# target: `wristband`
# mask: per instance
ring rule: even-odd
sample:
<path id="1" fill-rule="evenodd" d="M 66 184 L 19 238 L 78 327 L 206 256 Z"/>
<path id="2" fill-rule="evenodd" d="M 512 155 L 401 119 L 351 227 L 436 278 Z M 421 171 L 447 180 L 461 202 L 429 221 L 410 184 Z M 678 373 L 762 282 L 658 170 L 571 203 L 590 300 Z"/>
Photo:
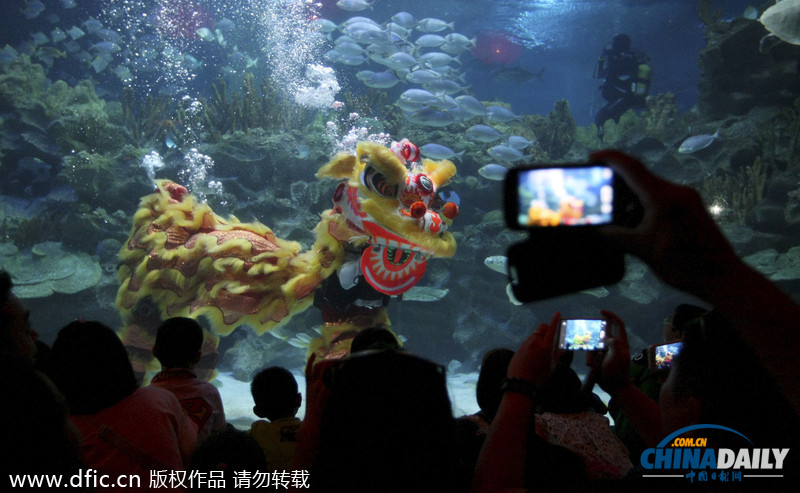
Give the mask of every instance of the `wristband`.
<path id="1" fill-rule="evenodd" d="M 501 392 L 513 392 L 521 394 L 534 400 L 540 391 L 536 385 L 529 381 L 516 378 L 505 378 L 501 386 Z"/>

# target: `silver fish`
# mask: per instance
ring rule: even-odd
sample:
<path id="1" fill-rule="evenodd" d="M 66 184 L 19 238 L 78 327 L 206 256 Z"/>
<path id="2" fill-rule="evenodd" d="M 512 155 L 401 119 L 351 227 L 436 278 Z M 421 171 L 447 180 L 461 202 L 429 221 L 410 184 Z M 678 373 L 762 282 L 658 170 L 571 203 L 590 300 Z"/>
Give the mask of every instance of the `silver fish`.
<path id="1" fill-rule="evenodd" d="M 441 79 L 441 75 L 433 71 L 426 69 L 418 69 L 412 71 L 406 75 L 406 81 L 416 84 L 428 84 L 437 81 Z"/>
<path id="2" fill-rule="evenodd" d="M 494 271 L 505 275 L 508 271 L 508 260 L 506 256 L 498 255 L 486 257 L 484 261 L 484 265 Z"/>
<path id="3" fill-rule="evenodd" d="M 524 137 L 515 135 L 508 138 L 508 146 L 518 150 L 522 150 L 528 147 L 534 143 L 534 141 L 529 140 Z"/>
<path id="4" fill-rule="evenodd" d="M 415 40 L 413 43 L 419 47 L 432 48 L 437 48 L 445 43 L 445 38 L 439 35 L 435 34 L 424 34 Z"/>
<path id="5" fill-rule="evenodd" d="M 510 162 L 514 162 L 525 159 L 525 155 L 517 149 L 504 145 L 498 145 L 489 149 L 487 152 L 492 157 L 501 161 Z"/>
<path id="6" fill-rule="evenodd" d="M 419 61 L 423 65 L 429 67 L 440 67 L 448 65 L 452 62 L 456 62 L 460 65 L 461 63 L 459 59 L 451 56 L 447 54 L 439 52 L 430 52 L 426 53 L 419 57 Z"/>
<path id="7" fill-rule="evenodd" d="M 45 10 L 45 6 L 41 1 L 37 0 L 33 0 L 27 3 L 26 3 L 25 7 L 21 10 L 26 19 L 29 20 L 36 18 L 41 12 Z"/>
<path id="8" fill-rule="evenodd" d="M 457 158 L 460 159 L 463 155 L 465 151 L 457 153 L 448 147 L 433 143 L 429 143 L 419 147 L 420 150 L 423 156 L 437 160 Z"/>
<path id="9" fill-rule="evenodd" d="M 493 164 L 488 164 L 480 168 L 478 172 L 481 176 L 489 180 L 496 181 L 503 181 L 508 172 L 508 168 L 504 166 L 497 164 L 491 163 Z"/>
<path id="10" fill-rule="evenodd" d="M 710 146 L 714 141 L 720 137 L 720 132 L 719 129 L 713 134 L 704 134 L 690 137 L 684 140 L 680 145 L 678 151 L 679 153 L 686 154 L 693 153 L 706 148 Z"/>
<path id="11" fill-rule="evenodd" d="M 487 112 L 486 113 L 486 109 L 480 101 L 473 97 L 468 95 L 462 95 L 455 98 L 461 109 L 467 113 L 473 116 L 485 116 Z"/>
<path id="12" fill-rule="evenodd" d="M 424 18 L 418 22 L 416 28 L 420 31 L 426 33 L 430 33 L 439 32 L 447 29 L 454 30 L 454 23 L 448 23 L 439 19 L 431 18 Z"/>
<path id="13" fill-rule="evenodd" d="M 440 289 L 427 286 L 415 286 L 403 293 L 402 297 L 403 301 L 431 302 L 440 300 L 449 293 L 449 289 Z"/>
<path id="14" fill-rule="evenodd" d="M 372 2 L 368 2 L 364 0 L 340 0 L 335 3 L 340 9 L 352 12 L 362 11 L 368 8 L 372 9 Z"/>
<path id="15" fill-rule="evenodd" d="M 507 123 L 511 121 L 522 119 L 519 115 L 514 114 L 511 110 L 500 106 L 489 106 L 487 109 L 488 117 L 489 121 L 494 121 L 502 123 Z"/>
<path id="16" fill-rule="evenodd" d="M 485 143 L 488 143 L 496 141 L 502 138 L 504 135 L 494 128 L 483 124 L 478 124 L 467 129 L 466 133 L 467 137 L 473 140 Z"/>
<path id="17" fill-rule="evenodd" d="M 521 306 L 523 303 L 517 300 L 513 293 L 512 283 L 508 283 L 506 287 L 506 293 L 509 300 L 512 304 L 517 306 Z"/>
<path id="18" fill-rule="evenodd" d="M 364 84 L 372 88 L 387 89 L 393 87 L 400 82 L 400 81 L 394 73 L 390 72 L 377 72 L 368 75 L 366 78 L 361 79 Z"/>
<path id="19" fill-rule="evenodd" d="M 407 29 L 411 29 L 415 27 L 417 23 L 416 18 L 411 14 L 407 12 L 401 11 L 390 18 L 395 23 Z"/>
<path id="20" fill-rule="evenodd" d="M 429 108 L 424 108 L 407 116 L 407 118 L 410 122 L 426 126 L 437 127 L 439 128 L 449 126 L 455 122 L 455 117 L 449 113 Z"/>

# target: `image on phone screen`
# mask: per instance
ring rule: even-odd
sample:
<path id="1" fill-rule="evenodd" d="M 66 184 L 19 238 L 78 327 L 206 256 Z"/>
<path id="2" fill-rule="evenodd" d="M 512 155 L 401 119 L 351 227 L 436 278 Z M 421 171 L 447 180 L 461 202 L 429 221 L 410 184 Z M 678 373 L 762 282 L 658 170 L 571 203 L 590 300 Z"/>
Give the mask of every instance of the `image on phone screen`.
<path id="1" fill-rule="evenodd" d="M 683 343 L 679 341 L 674 343 L 662 344 L 654 347 L 654 365 L 656 370 L 667 370 L 672 364 L 672 363 L 679 353 Z"/>
<path id="2" fill-rule="evenodd" d="M 560 346 L 562 349 L 574 351 L 581 350 L 597 350 L 604 349 L 607 321 L 599 319 L 565 319 L 561 321 L 561 333 Z"/>
<path id="3" fill-rule="evenodd" d="M 609 167 L 600 165 L 591 166 L 534 168 L 520 171 L 518 175 L 518 207 L 517 222 L 520 227 L 577 226 L 609 224 L 613 219 L 613 172 Z"/>

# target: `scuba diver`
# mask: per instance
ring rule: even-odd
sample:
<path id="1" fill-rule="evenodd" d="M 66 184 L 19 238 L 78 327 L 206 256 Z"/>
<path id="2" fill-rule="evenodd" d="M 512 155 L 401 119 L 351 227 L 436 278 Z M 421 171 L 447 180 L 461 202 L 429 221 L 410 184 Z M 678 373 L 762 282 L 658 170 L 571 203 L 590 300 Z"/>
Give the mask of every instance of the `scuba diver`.
<path id="1" fill-rule="evenodd" d="M 598 61 L 594 75 L 595 79 L 605 79 L 600 88 L 601 94 L 608 103 L 600 109 L 595 118 L 595 122 L 598 128 L 598 137 L 603 141 L 604 123 L 611 118 L 617 123 L 622 114 L 630 108 L 643 108 L 649 90 L 651 74 L 647 55 L 631 47 L 631 38 L 625 34 L 619 34 L 612 39 L 611 46 L 606 48 Z"/>

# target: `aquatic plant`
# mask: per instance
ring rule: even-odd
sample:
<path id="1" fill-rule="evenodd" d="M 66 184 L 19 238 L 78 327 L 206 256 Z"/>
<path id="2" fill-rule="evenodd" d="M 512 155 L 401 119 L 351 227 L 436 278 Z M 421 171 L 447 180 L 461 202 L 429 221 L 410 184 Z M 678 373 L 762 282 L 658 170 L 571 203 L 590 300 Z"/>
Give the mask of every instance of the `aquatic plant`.
<path id="1" fill-rule="evenodd" d="M 294 104 L 272 79 L 265 78 L 258 82 L 252 73 L 245 73 L 240 92 L 229 92 L 226 82 L 221 79 L 212 84 L 213 96 L 203 102 L 203 121 L 205 125 L 208 139 L 213 142 L 219 142 L 222 135 L 240 130 L 247 132 L 259 127 L 268 130 L 301 130 L 308 119 L 309 110 Z"/>
<path id="2" fill-rule="evenodd" d="M 370 88 L 365 92 L 355 94 L 348 89 L 341 94 L 342 99 L 345 104 L 344 108 L 350 113 L 357 113 L 363 117 L 373 117 L 383 119 L 383 115 L 388 112 L 386 107 L 388 103 L 388 93 L 383 90 Z"/>
<path id="3" fill-rule="evenodd" d="M 757 205 L 763 199 L 771 166 L 758 156 L 751 166 L 741 168 L 735 173 L 728 171 L 718 171 L 703 181 L 703 190 L 707 199 L 712 207 L 719 205 L 723 208 L 716 215 L 723 217 L 730 217 L 737 223 L 744 224 L 748 215 Z"/>
<path id="4" fill-rule="evenodd" d="M 575 141 L 576 130 L 577 126 L 575 121 L 570 112 L 568 100 L 560 100 L 555 103 L 553 110 L 545 117 L 538 115 L 530 115 L 526 117 L 526 124 L 532 128 L 540 146 L 548 155 L 552 159 L 558 159 L 564 157 L 570 149 Z"/>
<path id="5" fill-rule="evenodd" d="M 156 140 L 160 140 L 170 130 L 179 133 L 175 120 L 171 118 L 170 108 L 174 105 L 172 99 L 165 96 L 155 96 L 149 92 L 142 103 L 137 102 L 133 87 L 127 86 L 122 89 L 120 97 L 122 112 L 122 122 L 130 135 L 129 142 L 138 147 L 146 147 Z"/>
<path id="6" fill-rule="evenodd" d="M 800 117 L 800 98 L 796 98 L 791 106 L 781 107 L 778 116 L 768 125 L 761 126 L 756 136 L 756 140 L 764 150 L 765 155 L 778 163 L 783 163 L 788 166 L 796 162 L 800 154 Z"/>
<path id="7" fill-rule="evenodd" d="M 646 129 L 649 134 L 664 142 L 678 137 L 685 132 L 684 124 L 677 106 L 676 97 L 673 93 L 663 93 L 656 96 L 650 96 L 646 98 L 647 111 L 641 115 Z"/>

